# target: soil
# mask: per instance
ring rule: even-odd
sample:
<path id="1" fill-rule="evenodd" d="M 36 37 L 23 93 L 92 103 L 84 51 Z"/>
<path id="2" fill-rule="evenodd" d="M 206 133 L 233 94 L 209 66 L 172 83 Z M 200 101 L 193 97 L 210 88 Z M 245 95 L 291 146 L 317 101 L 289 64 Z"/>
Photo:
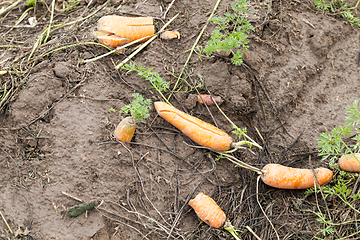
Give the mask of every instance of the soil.
<path id="1" fill-rule="evenodd" d="M 323 227 L 315 213 L 319 209 L 325 213 L 330 210 L 335 222 L 345 222 L 355 216 L 353 211 L 342 214 L 335 200 L 326 202 L 313 196 L 305 197 L 303 190 L 281 190 L 267 186 L 260 181 L 257 189 L 257 174 L 238 167 L 226 159 L 218 159 L 216 154 L 201 148 L 171 125 L 160 118 L 152 106 L 149 118 L 139 123 L 131 144 L 121 144 L 112 136 L 116 125 L 128 115 L 119 112 L 123 106 L 132 102 L 132 93 L 139 93 L 154 102 L 163 100 L 150 83 L 134 73 L 114 69 L 125 57 L 119 54 L 109 55 L 93 62 L 83 61 L 109 52 L 105 48 L 91 43 L 97 42 L 92 35 L 98 19 L 107 14 L 127 16 L 153 16 L 159 28 L 171 18 L 180 14 L 168 27 L 179 30 L 182 38 L 170 40 L 156 39 L 132 59 L 136 65 L 151 68 L 174 87 L 198 35 L 213 9 L 216 1 L 154 1 L 111 1 L 103 9 L 104 0 L 79 1 L 79 5 L 66 12 L 62 11 L 70 1 L 56 1 L 52 25 L 69 23 L 89 15 L 86 19 L 70 25 L 55 27 L 50 33 L 48 42 L 31 51 L 38 38 L 50 22 L 51 1 L 46 0 L 28 13 L 20 24 L 15 26 L 16 21 L 28 7 L 23 3 L 2 15 L 0 27 L 0 70 L 7 70 L 6 74 L 0 75 L 1 116 L 0 159 L 0 210 L 3 217 L 0 221 L 0 239 L 231 239 L 231 235 L 223 230 L 210 228 L 199 220 L 187 202 L 201 191 L 214 198 L 243 239 L 257 239 L 245 226 L 249 226 L 261 239 L 275 239 L 278 232 L 280 239 L 309 239 L 323 236 L 317 229 Z M 220 106 L 223 111 L 238 127 L 247 129 L 248 135 L 263 146 L 262 150 L 253 147 L 239 150 L 233 154 L 239 159 L 259 168 L 268 163 L 277 163 L 293 167 L 326 167 L 328 163 L 318 158 L 318 137 L 336 126 L 344 124 L 346 107 L 358 98 L 360 88 L 358 59 L 360 47 L 359 30 L 337 15 L 328 15 L 315 9 L 311 1 L 286 0 L 282 1 L 251 1 L 246 17 L 256 29 L 249 36 L 249 46 L 242 66 L 233 66 L 229 58 L 216 55 L 204 56 L 197 48 L 183 74 L 188 84 L 182 81 L 176 93 L 164 92 L 174 106 L 192 115 L 217 126 L 236 139 L 231 125 L 215 106 L 206 107 L 196 102 L 197 91 L 221 96 L 224 101 Z M 75 218 L 67 216 L 66 211 L 72 207 L 99 198 L 101 206 Z M 344 237 L 356 232 L 355 223 L 350 223 L 344 231 L 335 231 L 328 239 Z M 210 23 L 196 46 L 204 47 L 215 27 Z M 232 1 L 222 0 L 216 12 L 217 17 L 229 11 Z M 276 231 L 262 213 L 259 203 L 265 211 Z M 30 25 L 28 19 L 35 16 L 37 25 Z M 357 1 L 352 0 L 347 3 L 354 7 Z M 10 2 L 2 2 L 0 6 L 8 6 Z M 164 20 L 164 12 L 170 7 Z M 128 48 L 126 55 L 134 49 Z"/>

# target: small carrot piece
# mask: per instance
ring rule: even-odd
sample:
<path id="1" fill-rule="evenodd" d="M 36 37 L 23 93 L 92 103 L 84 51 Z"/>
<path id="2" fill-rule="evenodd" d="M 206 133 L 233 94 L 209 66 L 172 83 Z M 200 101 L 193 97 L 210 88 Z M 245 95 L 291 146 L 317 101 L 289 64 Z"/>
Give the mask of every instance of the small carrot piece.
<path id="1" fill-rule="evenodd" d="M 360 153 L 356 153 L 354 154 L 350 154 L 342 156 L 339 160 L 339 166 L 342 170 L 352 172 L 360 172 Z"/>
<path id="2" fill-rule="evenodd" d="M 195 198 L 189 201 L 189 205 L 194 209 L 198 217 L 203 221 L 210 226 L 215 228 L 219 228 L 223 226 L 226 220 L 226 216 L 222 209 L 221 209 L 213 199 L 203 193 L 199 193 Z"/>
<path id="3" fill-rule="evenodd" d="M 187 114 L 173 107 L 166 103 L 162 102 L 155 102 L 154 104 L 157 111 L 160 116 L 177 128 L 194 141 L 200 145 L 213 149 L 221 151 L 225 151 L 230 149 L 233 139 L 225 132 L 216 127 L 197 118 Z"/>
<path id="4" fill-rule="evenodd" d="M 314 178 L 313 171 L 309 169 L 305 169 L 293 168 L 284 166 L 277 164 L 267 164 L 261 171 L 261 178 L 264 183 L 268 185 L 276 188 L 287 189 L 305 189 L 309 188 L 314 187 L 314 183 L 318 182 Z M 328 169 L 320 167 L 321 168 L 314 169 L 318 181 L 320 186 L 330 181 L 333 175 L 332 171 Z"/>
<path id="5" fill-rule="evenodd" d="M 100 43 L 112 48 L 117 48 L 115 47 L 120 46 L 128 43 L 129 41 L 127 38 L 119 36 L 109 32 L 105 31 L 95 31 L 94 34 Z"/>
<path id="6" fill-rule="evenodd" d="M 121 121 L 116 128 L 114 134 L 117 139 L 122 142 L 130 142 L 133 136 L 136 126 L 136 122 L 134 117 L 127 117 Z"/>
<path id="7" fill-rule="evenodd" d="M 111 42 L 111 45 L 107 45 L 113 47 L 117 44 L 122 45 L 145 37 L 153 35 L 155 31 L 155 28 L 153 24 L 153 18 L 149 17 L 126 17 L 113 15 L 103 16 L 103 17 L 99 19 L 97 29 L 98 27 L 98 32 L 95 32 L 95 36 L 100 36 L 99 41 L 104 44 L 107 42 Z M 149 40 L 146 37 L 142 42 Z M 121 43 L 121 39 L 125 39 L 123 43 Z M 106 33 L 112 33 L 111 34 L 106 35 Z M 115 34 L 119 38 L 114 37 Z"/>
<path id="8" fill-rule="evenodd" d="M 205 104 L 211 105 L 215 105 L 215 104 L 212 99 L 213 98 L 217 104 L 221 104 L 222 102 L 222 100 L 220 96 L 213 96 L 205 94 L 201 94 L 197 96 L 197 101 L 202 104 L 207 103 Z"/>
<path id="9" fill-rule="evenodd" d="M 165 40 L 169 40 L 177 38 L 178 39 L 180 39 L 180 33 L 177 31 L 163 31 L 165 32 L 161 33 L 160 38 Z"/>

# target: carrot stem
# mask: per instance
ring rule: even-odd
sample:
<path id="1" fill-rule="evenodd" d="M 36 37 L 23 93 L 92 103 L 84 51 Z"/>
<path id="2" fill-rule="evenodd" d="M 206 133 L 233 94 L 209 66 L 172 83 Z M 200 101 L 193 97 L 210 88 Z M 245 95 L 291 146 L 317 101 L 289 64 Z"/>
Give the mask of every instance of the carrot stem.
<path id="1" fill-rule="evenodd" d="M 119 64 L 115 67 L 118 70 L 125 64 L 130 60 L 138 53 L 149 44 L 158 36 L 156 35 L 155 35 L 143 44 L 135 51 Z M 177 14 L 172 18 L 161 28 L 159 32 L 163 31 L 170 23 L 176 19 L 179 14 Z"/>
<path id="2" fill-rule="evenodd" d="M 241 240 L 240 236 L 238 234 L 230 222 L 226 222 L 225 227 L 224 225 L 224 229 L 230 233 L 236 240 Z"/>
<path id="3" fill-rule="evenodd" d="M 241 161 L 233 156 L 219 151 L 213 150 L 215 152 L 226 157 L 227 157 L 227 159 L 237 165 L 246 169 L 248 169 L 256 172 L 261 175 L 263 172 L 262 173 L 261 169 L 257 168 L 246 163 Z"/>

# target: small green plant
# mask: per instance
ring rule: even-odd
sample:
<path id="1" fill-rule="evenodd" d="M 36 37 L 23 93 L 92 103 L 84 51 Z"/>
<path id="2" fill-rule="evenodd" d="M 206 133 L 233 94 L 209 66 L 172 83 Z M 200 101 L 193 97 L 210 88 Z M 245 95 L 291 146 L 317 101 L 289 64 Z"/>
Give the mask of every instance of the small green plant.
<path id="1" fill-rule="evenodd" d="M 358 109 L 359 100 L 354 100 L 353 106 L 347 107 L 346 114 L 346 122 L 345 126 L 338 126 L 333 128 L 332 133 L 330 132 L 322 133 L 319 138 L 318 145 L 320 149 L 319 151 L 319 155 L 324 160 L 329 158 L 330 166 L 333 166 L 338 158 L 343 155 L 356 153 L 359 152 L 360 140 L 360 129 L 357 127 L 360 123 L 360 113 Z M 352 144 L 347 144 L 344 139 L 351 137 L 354 143 Z"/>
<path id="2" fill-rule="evenodd" d="M 243 58 L 242 60 L 243 53 L 247 50 L 249 41 L 247 38 L 250 31 L 255 29 L 253 27 L 247 19 L 243 17 L 244 13 L 250 9 L 246 7 L 248 0 L 235 0 L 232 5 L 232 9 L 234 13 L 225 13 L 223 17 L 214 17 L 210 20 L 216 24 L 216 28 L 211 34 L 211 39 L 203 50 L 209 55 L 215 51 L 223 51 L 227 52 L 232 51 L 233 55 L 231 62 L 235 65 L 240 66 L 243 62 Z"/>
<path id="3" fill-rule="evenodd" d="M 342 18 L 346 19 L 351 25 L 360 28 L 360 19 L 356 17 L 352 14 L 350 10 L 357 8 L 358 4 L 359 4 L 360 0 L 357 3 L 355 7 L 350 7 L 347 3 L 342 0 L 314 0 L 314 6 L 319 10 L 335 14 L 339 14 Z"/>
<path id="4" fill-rule="evenodd" d="M 112 112 L 116 112 L 114 108 L 113 110 L 112 106 L 109 110 L 110 114 Z"/>
<path id="5" fill-rule="evenodd" d="M 134 100 L 129 104 L 125 106 L 122 108 L 121 109 L 120 113 L 126 113 L 130 112 L 130 115 L 135 118 L 136 122 L 140 122 L 144 119 L 148 118 L 150 116 L 148 112 L 149 112 L 149 109 L 151 109 L 151 103 L 152 103 L 150 99 L 143 99 L 145 98 L 141 95 L 137 93 L 136 92 L 133 96 Z"/>
<path id="6" fill-rule="evenodd" d="M 162 92 L 163 91 L 168 91 L 169 89 L 169 85 L 171 85 L 162 78 L 160 76 L 157 72 L 152 72 L 153 68 L 146 69 L 141 66 L 137 67 L 135 63 L 131 63 L 129 64 L 125 64 L 120 68 L 127 71 L 127 73 L 133 72 L 133 71 L 137 72 L 139 76 L 140 76 L 151 83 L 152 87 L 150 88 L 156 89 L 162 97 L 167 103 L 171 105 L 165 97 Z"/>
<path id="7" fill-rule="evenodd" d="M 67 12 L 71 10 L 73 8 L 80 4 L 78 1 L 74 0 L 69 0 L 67 4 L 65 1 L 65 7 L 63 11 L 63 12 Z"/>
<path id="8" fill-rule="evenodd" d="M 35 6 L 36 2 L 42 2 L 45 0 L 28 0 L 26 3 L 27 7 L 28 6 L 30 5 Z"/>

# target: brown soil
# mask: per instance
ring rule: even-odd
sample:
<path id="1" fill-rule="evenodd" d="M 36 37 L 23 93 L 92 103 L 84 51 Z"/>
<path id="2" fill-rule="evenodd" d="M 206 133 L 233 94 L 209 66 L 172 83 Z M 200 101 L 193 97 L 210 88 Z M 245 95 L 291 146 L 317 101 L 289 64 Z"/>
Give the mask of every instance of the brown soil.
<path id="1" fill-rule="evenodd" d="M 1 103 L 0 172 L 0 210 L 6 221 L 0 220 L 0 239 L 231 239 L 231 235 L 222 230 L 212 229 L 200 222 L 186 202 L 200 192 L 208 194 L 220 205 L 243 239 L 256 239 L 247 229 L 247 225 L 262 239 L 276 239 L 275 232 L 259 206 L 256 195 L 256 173 L 235 166 L 224 158 L 215 162 L 216 155 L 204 149 L 194 147 L 195 143 L 157 115 L 153 107 L 149 118 L 138 124 L 132 145 L 121 145 L 112 135 L 116 125 L 127 115 L 119 113 L 120 109 L 131 101 L 133 93 L 139 93 L 154 102 L 162 100 L 159 94 L 135 73 L 118 72 L 114 67 L 124 59 L 123 55 L 110 55 L 97 61 L 82 64 L 82 60 L 105 54 L 108 50 L 100 46 L 86 43 L 97 41 L 91 36 L 98 19 L 107 14 L 116 14 L 124 16 L 154 16 L 160 27 L 172 17 L 180 13 L 170 27 L 180 31 L 182 39 L 166 40 L 156 39 L 132 59 L 137 65 L 153 69 L 173 87 L 189 55 L 189 51 L 217 1 L 174 1 L 164 21 L 162 17 L 171 1 L 112 1 L 90 18 L 69 26 L 55 28 L 50 34 L 49 44 L 42 45 L 31 55 L 32 48 L 40 35 L 49 24 L 51 1 L 46 0 L 44 4 L 38 4 L 35 15 L 38 22 L 36 26 L 27 25 L 29 18 L 34 16 L 33 9 L 16 28 L 14 24 L 27 7 L 23 4 L 4 14 L 0 20 L 0 70 L 7 69 L 8 73 L 0 76 L 0 96 L 6 96 Z M 232 65 L 229 59 L 213 55 L 209 57 L 194 53 L 183 76 L 202 93 L 220 95 L 224 100 L 221 108 L 240 129 L 246 127 L 249 135 L 263 146 L 263 151 L 255 148 L 237 151 L 234 156 L 261 169 L 267 163 L 278 163 L 293 167 L 316 167 L 328 165 L 317 156 L 317 143 L 319 135 L 344 122 L 345 108 L 358 98 L 360 88 L 358 58 L 360 43 L 358 30 L 338 16 L 328 16 L 314 9 L 311 1 L 271 1 L 251 1 L 252 11 L 246 15 L 256 30 L 250 34 L 249 47 L 241 67 Z M 333 223 L 345 222 L 354 218 L 355 213 L 338 200 L 324 202 L 321 197 L 305 197 L 304 191 L 279 190 L 267 186 L 259 181 L 259 202 L 282 239 L 308 239 L 325 236 L 318 231 L 325 226 L 316 220 L 319 208 L 326 215 L 331 212 Z M 235 138 L 230 124 L 214 106 L 206 108 L 194 100 L 195 89 L 183 83 L 178 94 L 173 94 L 170 100 L 176 107 L 217 126 Z M 71 22 L 89 15 L 106 2 L 102 0 L 80 1 L 80 5 L 65 13 L 60 10 L 70 1 L 57 1 L 53 25 Z M 96 199 L 104 200 L 100 208 L 74 218 L 66 216 L 67 209 L 80 204 L 73 196 L 85 201 Z M 358 231 L 354 222 L 328 235 L 329 239 L 347 236 Z M 214 26 L 211 22 L 197 45 L 204 47 Z M 218 17 L 228 10 L 232 1 L 222 0 L 216 13 Z M 347 3 L 353 7 L 357 1 L 352 0 Z M 0 8 L 11 4 L 0 2 Z M 348 211 L 342 213 L 339 205 Z M 115 9 L 122 3 L 120 10 Z"/>

